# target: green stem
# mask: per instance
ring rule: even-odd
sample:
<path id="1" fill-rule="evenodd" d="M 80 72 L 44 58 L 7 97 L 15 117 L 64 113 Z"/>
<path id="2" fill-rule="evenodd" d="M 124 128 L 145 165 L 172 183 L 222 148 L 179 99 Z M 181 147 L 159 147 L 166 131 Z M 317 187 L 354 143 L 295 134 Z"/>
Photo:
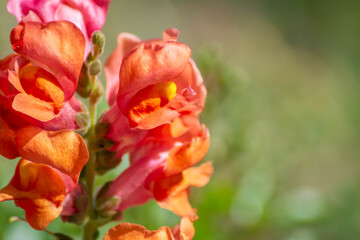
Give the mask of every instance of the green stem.
<path id="1" fill-rule="evenodd" d="M 94 217 L 93 204 L 93 196 L 94 180 L 95 176 L 94 172 L 95 166 L 94 152 L 92 152 L 89 148 L 89 159 L 86 166 L 86 174 L 85 176 L 86 180 L 87 188 L 89 199 L 89 204 L 88 215 L 91 219 L 92 218 Z"/>
<path id="2" fill-rule="evenodd" d="M 94 235 L 97 229 L 97 226 L 92 223 L 94 222 L 90 221 L 87 221 L 89 222 L 85 225 L 83 233 L 83 240 L 93 240 Z"/>
<path id="3" fill-rule="evenodd" d="M 93 141 L 95 137 L 94 131 L 96 118 L 96 102 L 93 97 L 93 91 L 95 87 L 95 80 L 96 80 L 95 76 L 91 76 L 91 85 L 92 89 L 90 95 L 90 125 L 87 139 L 88 143 L 89 159 L 86 165 L 86 171 L 85 176 L 89 200 L 88 216 L 89 218 L 87 223 L 84 228 L 83 236 L 83 240 L 93 240 L 93 236 L 96 230 L 97 230 L 97 226 L 91 220 L 95 218 L 94 207 L 94 199 L 93 192 L 94 188 L 95 170 L 95 152 L 89 146 L 89 142 Z"/>

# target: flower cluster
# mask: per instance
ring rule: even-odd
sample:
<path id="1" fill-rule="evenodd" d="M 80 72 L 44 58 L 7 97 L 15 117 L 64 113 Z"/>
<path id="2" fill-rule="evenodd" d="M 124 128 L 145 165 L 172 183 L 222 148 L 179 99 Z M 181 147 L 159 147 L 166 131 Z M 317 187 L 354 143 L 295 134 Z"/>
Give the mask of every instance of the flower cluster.
<path id="1" fill-rule="evenodd" d="M 121 220 L 123 211 L 130 207 L 143 204 L 153 198 L 160 207 L 170 210 L 182 218 L 180 224 L 171 229 L 166 226 L 152 232 L 137 224 L 122 223 L 110 229 L 104 239 L 192 239 L 195 233 L 193 223 L 198 217 L 188 200 L 190 186 L 203 187 L 209 180 L 213 171 L 211 163 L 206 163 L 196 166 L 206 154 L 210 143 L 208 129 L 200 123 L 199 116 L 205 105 L 206 89 L 199 71 L 191 57 L 191 51 L 188 46 L 178 41 L 179 30 L 172 28 L 164 31 L 162 38 L 143 40 L 136 36 L 128 33 L 119 34 L 116 48 L 107 60 L 104 68 L 106 77 L 106 98 L 110 107 L 96 122 L 96 105 L 103 92 L 100 80 L 101 64 L 98 58 L 102 53 L 105 39 L 100 30 L 105 22 L 110 0 L 8 0 L 7 10 L 20 22 L 11 32 L 10 39 L 14 53 L 0 61 L 0 154 L 9 159 L 20 158 L 14 176 L 8 185 L 0 190 L 0 201 L 14 200 L 16 205 L 24 209 L 27 221 L 34 229 L 43 230 L 59 215 L 64 220 L 84 226 L 84 239 L 94 239 L 96 228 L 110 221 Z M 126 153 L 129 157 L 130 166 L 112 181 L 103 186 L 94 194 L 94 177 L 117 167 Z M 81 102 L 89 98 L 90 110 Z"/>

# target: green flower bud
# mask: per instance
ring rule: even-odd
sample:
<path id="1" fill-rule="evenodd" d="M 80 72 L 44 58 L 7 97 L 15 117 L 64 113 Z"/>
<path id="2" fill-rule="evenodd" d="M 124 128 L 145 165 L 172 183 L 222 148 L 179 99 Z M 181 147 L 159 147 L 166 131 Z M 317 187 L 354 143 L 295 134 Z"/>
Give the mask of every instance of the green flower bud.
<path id="1" fill-rule="evenodd" d="M 99 56 L 102 54 L 104 48 L 105 42 L 105 38 L 104 34 L 100 31 L 95 31 L 92 35 L 92 42 L 94 49 L 94 56 L 98 57 Z"/>
<path id="2" fill-rule="evenodd" d="M 95 84 L 93 85 L 95 85 L 92 90 L 91 94 L 91 98 L 90 99 L 91 103 L 95 103 L 96 104 L 99 100 L 100 102 L 100 100 L 104 93 L 104 89 L 102 85 L 100 80 L 96 78 Z"/>
<path id="3" fill-rule="evenodd" d="M 103 218 L 111 218 L 115 215 L 118 215 L 118 212 L 114 210 L 118 205 L 119 204 L 121 199 L 117 196 L 107 197 L 107 193 L 112 183 L 112 181 L 110 181 L 104 184 L 104 185 L 99 191 L 96 197 L 96 210 L 97 214 Z"/>
<path id="4" fill-rule="evenodd" d="M 91 79 L 89 74 L 88 73 L 88 69 L 86 65 L 87 64 L 83 64 L 81 70 L 79 78 L 78 85 L 76 90 L 79 95 L 84 98 L 85 98 L 89 97 L 91 88 Z"/>
<path id="5" fill-rule="evenodd" d="M 104 150 L 96 153 L 96 162 L 97 170 L 96 168 L 97 173 L 101 175 L 114 168 L 119 165 L 120 161 L 121 163 L 121 158 L 116 157 L 116 152 L 108 151 L 109 150 Z"/>
<path id="6" fill-rule="evenodd" d="M 122 219 L 123 215 L 122 211 L 117 211 L 113 210 L 115 211 L 109 211 L 97 212 L 100 217 L 103 218 L 108 219 L 107 222 L 114 221 L 118 221 Z"/>
<path id="7" fill-rule="evenodd" d="M 90 117 L 88 113 L 86 112 L 79 112 L 81 113 L 77 113 L 75 118 L 77 126 L 81 129 L 82 128 L 84 128 L 88 126 L 89 121 Z"/>
<path id="8" fill-rule="evenodd" d="M 100 210 L 104 212 L 111 211 L 115 209 L 118 205 L 120 202 L 120 198 L 116 196 L 112 196 L 114 197 L 107 198 L 102 201 L 97 203 L 97 210 Z"/>
<path id="9" fill-rule="evenodd" d="M 105 38 L 104 34 L 100 31 L 95 31 L 94 33 L 93 31 L 92 38 L 92 43 L 96 46 L 100 48 L 103 48 L 105 43 Z"/>
<path id="10" fill-rule="evenodd" d="M 108 149 L 112 147 L 114 143 L 113 141 L 105 138 L 101 138 L 99 139 L 95 139 L 89 140 L 89 148 L 93 151 L 97 152 Z"/>
<path id="11" fill-rule="evenodd" d="M 101 73 L 102 65 L 101 67 L 101 62 L 98 60 L 95 61 L 91 63 L 90 62 L 89 70 L 89 74 L 92 76 L 96 76 L 100 74 Z"/>
<path id="12" fill-rule="evenodd" d="M 87 133 L 88 129 L 88 125 L 90 117 L 88 113 L 86 112 L 79 112 L 81 113 L 77 113 L 75 119 L 77 125 L 79 128 L 74 131 L 82 136 L 83 136 Z"/>

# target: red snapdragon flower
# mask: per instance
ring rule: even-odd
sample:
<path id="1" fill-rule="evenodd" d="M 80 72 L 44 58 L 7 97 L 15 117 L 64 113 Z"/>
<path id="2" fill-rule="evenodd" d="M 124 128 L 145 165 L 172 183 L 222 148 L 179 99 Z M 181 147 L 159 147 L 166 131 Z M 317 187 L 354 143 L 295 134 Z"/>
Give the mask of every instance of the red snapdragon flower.
<path id="1" fill-rule="evenodd" d="M 83 33 L 87 40 L 86 47 L 86 56 L 90 49 L 91 36 L 93 32 L 102 28 L 105 22 L 108 8 L 111 0 L 8 0 L 7 7 L 8 11 L 14 15 L 19 22 L 27 15 L 26 19 L 33 21 L 47 22 L 63 20 L 69 21 L 75 24 Z"/>

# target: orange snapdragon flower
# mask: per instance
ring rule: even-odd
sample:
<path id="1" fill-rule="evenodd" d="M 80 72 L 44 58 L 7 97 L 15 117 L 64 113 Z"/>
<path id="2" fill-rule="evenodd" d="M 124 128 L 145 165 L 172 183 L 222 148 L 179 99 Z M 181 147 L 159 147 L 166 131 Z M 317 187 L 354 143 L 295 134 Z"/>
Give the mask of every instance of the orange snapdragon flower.
<path id="1" fill-rule="evenodd" d="M 1 104 L 17 112 L 34 121 L 47 122 L 59 116 L 65 104 L 71 100 L 76 90 L 78 79 L 83 62 L 85 47 L 85 39 L 81 31 L 73 24 L 66 21 L 61 21 L 57 22 L 44 23 L 32 22 L 22 22 L 12 30 L 10 38 L 13 49 L 17 54 L 12 54 L 0 62 L 0 96 Z"/>
<path id="2" fill-rule="evenodd" d="M 11 111 L 5 110 L 0 104 L 0 154 L 10 159 L 18 157 L 22 157 L 16 169 L 15 174 L 9 185 L 0 191 L 0 201 L 10 200 L 14 200 L 16 205 L 25 210 L 27 220 L 32 227 L 39 230 L 43 229 L 61 213 L 62 209 L 62 204 L 66 195 L 70 193 L 77 184 L 81 170 L 88 160 L 88 152 L 83 138 L 78 134 L 70 130 L 48 131 L 38 127 L 30 125 Z"/>
<path id="3" fill-rule="evenodd" d="M 111 228 L 106 234 L 103 239 L 104 240 L 165 240 L 190 240 L 194 237 L 195 232 L 192 221 L 188 218 L 182 218 L 180 225 L 177 225 L 171 229 L 169 227 L 165 226 L 155 231 L 149 231 L 144 227 L 140 225 L 128 223 L 121 223 Z"/>
<path id="4" fill-rule="evenodd" d="M 145 203 L 150 199 L 154 198 L 158 203 L 162 207 L 172 211 L 182 217 L 189 217 L 196 220 L 196 210 L 192 208 L 188 200 L 189 190 L 190 186 L 201 187 L 207 184 L 213 171 L 211 163 L 206 163 L 197 167 L 191 167 L 198 163 L 205 155 L 209 147 L 209 137 L 208 132 L 205 126 L 201 126 L 196 115 L 185 115 L 180 118 L 178 118 L 171 124 L 166 124 L 149 132 L 145 139 L 141 141 L 137 149 L 130 153 L 130 159 L 131 165 L 117 178 L 111 184 L 107 194 L 108 197 L 115 196 L 119 197 L 120 202 L 116 209 L 121 211 L 133 206 Z"/>
<path id="5" fill-rule="evenodd" d="M 163 32 L 163 39 L 155 39 L 146 41 L 142 41 L 136 36 L 129 34 L 120 34 L 118 38 L 118 46 L 106 63 L 105 67 L 105 71 L 107 78 L 107 98 L 111 106 L 114 101 L 117 92 L 117 103 L 120 110 L 127 119 L 130 127 L 140 129 L 151 129 L 159 126 L 163 124 L 171 123 L 177 117 L 187 112 L 200 113 L 204 106 L 206 95 L 206 90 L 201 75 L 192 59 L 190 59 L 191 51 L 188 46 L 177 41 L 177 37 L 180 32 L 176 29 L 169 29 Z"/>
<path id="6" fill-rule="evenodd" d="M 163 32 L 163 39 L 154 39 L 143 41 L 135 35 L 127 33 L 120 33 L 117 39 L 117 47 L 105 63 L 106 85 L 106 97 L 111 109 L 104 114 L 102 121 L 109 125 L 105 138 L 112 140 L 114 144 L 110 151 L 116 152 L 117 158 L 121 158 L 126 152 L 133 151 L 144 138 L 148 135 L 148 131 L 155 129 L 164 124 L 168 125 L 180 116 L 190 114 L 199 114 L 204 107 L 206 96 L 206 89 L 201 75 L 194 61 L 190 58 L 191 52 L 188 46 L 177 41 L 179 31 L 173 27 Z"/>
<path id="7" fill-rule="evenodd" d="M 14 200 L 16 205 L 24 209 L 26 214 L 26 218 L 28 222 L 34 229 L 41 230 L 45 229 L 51 221 L 53 221 L 60 213 L 62 209 L 62 203 L 68 190 L 66 181 L 61 173 L 50 167 L 43 164 L 39 164 L 28 161 L 24 159 L 21 159 L 16 168 L 14 176 L 8 185 L 4 188 L 0 190 L 0 201 L 10 200 Z"/>

